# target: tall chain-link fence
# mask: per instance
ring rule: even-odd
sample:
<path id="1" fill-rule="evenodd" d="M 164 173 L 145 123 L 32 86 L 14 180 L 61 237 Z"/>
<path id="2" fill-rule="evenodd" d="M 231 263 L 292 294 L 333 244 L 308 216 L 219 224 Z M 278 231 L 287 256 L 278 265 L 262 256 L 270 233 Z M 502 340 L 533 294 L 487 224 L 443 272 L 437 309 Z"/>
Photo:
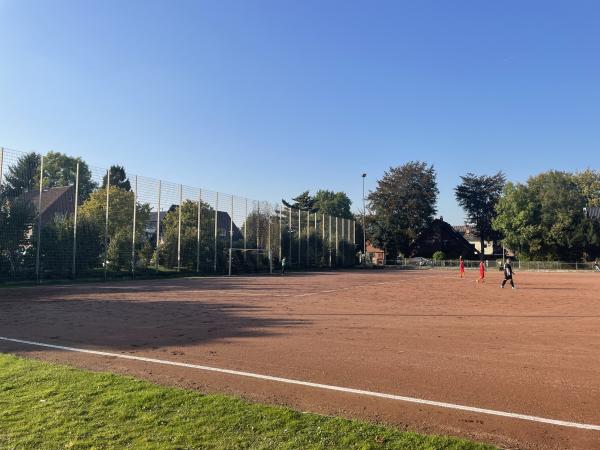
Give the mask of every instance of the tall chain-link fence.
<path id="1" fill-rule="evenodd" d="M 0 148 L 0 280 L 44 280 L 70 278 L 106 278 L 167 275 L 176 273 L 225 274 L 268 272 L 279 270 L 284 258 L 287 268 L 333 268 L 355 265 L 355 221 L 311 211 L 299 210 L 285 206 L 129 174 L 117 168 L 105 169 L 94 167 L 57 153 L 41 155 Z"/>

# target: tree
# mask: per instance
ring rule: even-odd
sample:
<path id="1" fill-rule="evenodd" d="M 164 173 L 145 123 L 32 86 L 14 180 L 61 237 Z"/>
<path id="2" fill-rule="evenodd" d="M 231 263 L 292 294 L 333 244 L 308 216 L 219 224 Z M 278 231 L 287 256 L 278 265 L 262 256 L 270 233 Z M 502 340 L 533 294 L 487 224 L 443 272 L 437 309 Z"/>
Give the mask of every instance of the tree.
<path id="1" fill-rule="evenodd" d="M 110 186 L 114 186 L 120 189 L 127 191 L 131 191 L 131 185 L 130 181 L 127 177 L 125 170 L 123 166 L 116 165 L 112 165 L 109 170 L 110 180 Z M 107 184 L 107 175 L 104 175 L 102 184 L 102 188 L 105 188 Z"/>
<path id="2" fill-rule="evenodd" d="M 584 170 L 586 171 L 579 172 L 574 175 L 574 180 L 586 200 L 586 207 L 600 207 L 600 172 L 589 169 Z"/>
<path id="3" fill-rule="evenodd" d="M 351 206 L 352 203 L 348 196 L 343 192 L 335 192 L 327 190 L 320 190 L 315 194 L 313 206 L 319 213 L 347 219 L 352 219 Z"/>
<path id="4" fill-rule="evenodd" d="M 41 235 L 40 259 L 42 270 L 55 276 L 68 276 L 72 274 L 73 262 L 73 237 L 74 219 L 72 215 L 64 215 L 58 214 L 53 217 L 51 221 L 42 228 Z M 102 236 L 99 225 L 85 218 L 79 218 L 77 226 L 77 237 L 75 267 L 77 275 L 87 272 L 92 269 L 101 267 L 102 243 Z M 36 239 L 37 233 L 33 232 L 34 248 L 37 244 Z"/>
<path id="5" fill-rule="evenodd" d="M 30 152 L 18 158 L 14 165 L 9 166 L 8 171 L 5 177 L 5 192 L 8 197 L 14 198 L 19 196 L 24 193 L 34 189 L 39 189 L 39 170 L 41 157 L 38 153 Z"/>
<path id="6" fill-rule="evenodd" d="M 498 235 L 492 227 L 492 223 L 496 213 L 495 208 L 501 196 L 503 188 L 506 183 L 506 178 L 502 172 L 499 172 L 491 176 L 484 175 L 478 176 L 472 173 L 467 173 L 467 175 L 461 177 L 462 183 L 455 188 L 455 196 L 459 204 L 465 211 L 469 222 L 474 226 L 480 241 L 480 248 L 483 255 L 484 249 L 484 240 L 490 240 L 495 241 Z"/>
<path id="7" fill-rule="evenodd" d="M 395 256 L 400 252 L 406 254 L 410 243 L 431 222 L 436 211 L 436 204 L 438 192 L 436 180 L 436 174 L 433 166 L 419 161 L 412 161 L 401 166 L 390 168 L 378 182 L 376 190 L 369 194 L 370 209 L 375 213 L 368 226 L 368 233 L 372 238 L 374 245 L 385 250 L 388 255 Z"/>
<path id="8" fill-rule="evenodd" d="M 10 200 L 4 192 L 0 194 L 0 273 L 17 273 L 23 266 L 25 252 L 30 244 L 30 232 L 37 214 L 34 206 L 29 201 L 19 198 Z"/>
<path id="9" fill-rule="evenodd" d="M 125 269 L 130 266 L 132 250 L 131 246 L 132 240 L 133 208 L 135 196 L 133 192 L 123 190 L 111 185 L 109 192 L 108 238 L 109 242 L 108 253 L 109 264 L 115 269 Z M 93 192 L 80 208 L 80 215 L 82 219 L 99 225 L 102 236 L 104 235 L 106 216 L 106 189 L 102 188 Z M 135 206 L 136 210 L 136 251 L 143 246 L 145 239 L 145 228 L 150 216 L 150 205 L 137 202 Z"/>
<path id="10" fill-rule="evenodd" d="M 289 203 L 283 199 L 282 202 L 285 206 L 295 209 L 299 209 L 305 211 L 313 211 L 315 202 L 315 199 L 310 195 L 309 191 L 305 191 L 293 199 L 294 203 Z"/>
<path id="11" fill-rule="evenodd" d="M 497 216 L 493 222 L 493 227 L 504 235 L 504 244 L 513 249 L 524 259 L 565 260 L 574 260 L 582 257 L 587 248 L 594 245 L 597 240 L 594 236 L 594 226 L 585 216 L 583 209 L 587 201 L 576 183 L 572 174 L 558 171 L 549 171 L 528 179 L 527 184 L 517 184 L 507 183 L 504 193 L 497 206 Z"/>
<path id="12" fill-rule="evenodd" d="M 198 202 L 189 200 L 185 200 L 181 205 L 181 266 L 186 269 L 192 269 L 196 264 L 198 253 Z M 172 207 L 161 222 L 162 236 L 162 241 L 160 249 L 160 260 L 169 268 L 176 268 L 178 264 L 179 220 L 179 207 Z M 203 260 L 207 258 L 212 261 L 214 250 L 214 209 L 202 201 L 201 206 L 200 255 L 207 257 L 200 262 L 204 265 L 213 265 L 209 262 Z"/>
<path id="13" fill-rule="evenodd" d="M 44 187 L 53 187 L 74 185 L 76 180 L 76 173 L 77 163 L 79 163 L 79 197 L 80 201 L 85 201 L 93 191 L 97 188 L 97 184 L 92 180 L 92 175 L 88 166 L 80 157 L 74 158 L 58 152 L 49 152 L 44 159 Z"/>

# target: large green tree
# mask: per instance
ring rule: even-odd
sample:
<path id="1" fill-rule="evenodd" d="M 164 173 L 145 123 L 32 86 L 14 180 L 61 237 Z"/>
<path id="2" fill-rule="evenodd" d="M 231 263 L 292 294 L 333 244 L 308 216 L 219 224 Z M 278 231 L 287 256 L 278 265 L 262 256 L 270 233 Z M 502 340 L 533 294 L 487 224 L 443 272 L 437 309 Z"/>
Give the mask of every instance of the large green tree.
<path id="1" fill-rule="evenodd" d="M 410 242 L 414 240 L 423 229 L 431 223 L 436 212 L 436 204 L 438 192 L 436 177 L 436 173 L 432 165 L 418 161 L 411 161 L 401 166 L 390 168 L 377 183 L 377 188 L 369 194 L 368 199 L 373 216 L 368 225 L 368 234 L 372 238 L 374 245 L 385 250 L 388 255 L 395 256 L 400 252 L 407 255 Z"/>
<path id="2" fill-rule="evenodd" d="M 586 207 L 600 207 L 600 172 L 595 170 L 587 169 L 585 170 L 574 174 L 574 180 L 586 200 Z"/>
<path id="3" fill-rule="evenodd" d="M 465 176 L 461 176 L 461 182 L 455 189 L 455 196 L 460 206 L 464 209 L 468 221 L 474 226 L 480 241 L 480 247 L 482 254 L 484 250 L 484 241 L 489 240 L 496 241 L 498 234 L 492 227 L 492 222 L 496 215 L 496 206 L 501 196 L 506 180 L 505 176 L 501 171 L 493 175 L 476 175 L 468 172 Z"/>
<path id="4" fill-rule="evenodd" d="M 93 181 L 91 172 L 88 165 L 79 157 L 75 158 L 59 152 L 49 152 L 44 158 L 44 187 L 54 187 L 74 185 L 76 180 L 77 165 L 79 162 L 79 197 L 80 201 L 85 201 L 93 191 L 97 188 L 97 184 Z"/>
<path id="5" fill-rule="evenodd" d="M 37 213 L 35 208 L 30 202 L 20 198 L 9 198 L 5 192 L 0 192 L 0 273 L 9 274 L 14 274 L 23 268 L 24 258 L 25 253 L 30 244 L 30 233 Z"/>
<path id="6" fill-rule="evenodd" d="M 39 178 L 40 162 L 41 158 L 39 154 L 31 152 L 18 158 L 15 164 L 9 166 L 5 178 L 5 192 L 8 197 L 14 198 L 24 193 L 34 189 L 39 189 Z"/>
<path id="7" fill-rule="evenodd" d="M 586 199 L 577 184 L 572 174 L 558 171 L 550 171 L 529 178 L 526 184 L 507 183 L 504 193 L 497 206 L 497 216 L 493 222 L 494 228 L 502 233 L 505 245 L 515 250 L 522 259 L 562 260 L 575 260 L 583 257 L 587 249 L 594 246 L 596 225 L 586 218 L 584 211 Z"/>
<path id="8" fill-rule="evenodd" d="M 108 247 L 108 265 L 113 269 L 119 270 L 129 268 L 131 261 L 133 232 L 134 192 L 123 190 L 111 185 L 109 190 Z M 106 189 L 102 188 L 93 192 L 81 207 L 80 212 L 81 218 L 95 224 L 99 224 L 100 234 L 104 235 L 106 219 Z M 135 202 L 136 214 L 136 252 L 143 247 L 146 236 L 145 229 L 150 216 L 150 206 L 145 203 Z"/>
<path id="9" fill-rule="evenodd" d="M 116 165 L 112 165 L 108 171 L 108 175 L 110 175 L 110 186 L 114 186 L 127 191 L 131 191 L 131 185 L 130 181 L 127 176 L 126 172 L 123 166 Z M 107 175 L 104 175 L 102 185 L 103 188 L 105 188 L 107 184 Z"/>
<path id="10" fill-rule="evenodd" d="M 314 197 L 314 207 L 319 213 L 333 216 L 346 219 L 352 219 L 351 206 L 352 203 L 348 196 L 343 192 L 337 192 L 326 190 L 318 190 Z"/>
<path id="11" fill-rule="evenodd" d="M 195 267 L 198 255 L 198 201 L 185 200 L 181 205 L 181 264 L 182 268 L 190 270 Z M 169 268 L 176 268 L 178 264 L 179 220 L 179 207 L 172 207 L 164 217 L 161 223 L 162 233 L 161 231 L 162 241 L 160 247 L 160 262 Z M 214 209 L 202 201 L 200 208 L 200 265 L 206 269 L 212 265 L 214 254 Z M 222 245 L 217 246 L 221 265 L 223 260 Z M 218 243 L 222 243 L 222 239 L 218 239 Z"/>

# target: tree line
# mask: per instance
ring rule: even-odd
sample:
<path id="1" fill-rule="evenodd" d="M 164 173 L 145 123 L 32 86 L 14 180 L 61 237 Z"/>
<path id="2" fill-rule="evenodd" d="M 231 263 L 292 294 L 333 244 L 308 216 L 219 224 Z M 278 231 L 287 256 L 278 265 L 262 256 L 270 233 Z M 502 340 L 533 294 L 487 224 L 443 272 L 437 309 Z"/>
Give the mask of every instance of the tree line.
<path id="1" fill-rule="evenodd" d="M 483 249 L 485 241 L 500 242 L 524 260 L 588 260 L 600 256 L 600 221 L 588 215 L 589 208 L 600 206 L 600 172 L 589 169 L 581 172 L 548 171 L 531 177 L 524 183 L 509 183 L 502 172 L 490 175 L 478 175 L 470 172 L 460 177 L 460 182 L 454 189 L 456 201 L 465 211 L 466 223 L 473 228 Z M 436 213 L 438 190 L 434 166 L 420 161 L 412 161 L 400 166 L 390 168 L 377 183 L 376 187 L 368 196 L 370 213 L 366 218 L 367 235 L 376 247 L 384 249 L 389 256 L 408 255 L 409 247 L 416 237 L 431 224 Z"/>

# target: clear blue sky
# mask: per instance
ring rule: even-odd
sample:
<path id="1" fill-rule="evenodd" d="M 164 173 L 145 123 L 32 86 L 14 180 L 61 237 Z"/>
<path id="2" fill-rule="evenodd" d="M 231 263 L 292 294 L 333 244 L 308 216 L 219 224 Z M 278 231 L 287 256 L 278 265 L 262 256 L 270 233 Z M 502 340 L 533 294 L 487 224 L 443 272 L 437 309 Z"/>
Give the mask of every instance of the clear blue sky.
<path id="1" fill-rule="evenodd" d="M 493 173 L 501 169 L 515 182 L 548 169 L 600 168 L 600 1 L 290 1 L 62 1 L 0 0 L 0 145 L 22 150 L 59 151 L 82 157 L 92 165 L 104 167 L 118 162 L 134 173 L 271 201 L 318 188 L 347 191 L 358 210 L 361 197 L 361 173 L 366 171 L 369 190 L 388 167 L 416 159 L 432 162 L 437 170 L 440 189 L 439 212 L 453 224 L 464 220 L 451 191 L 465 172 Z"/>

